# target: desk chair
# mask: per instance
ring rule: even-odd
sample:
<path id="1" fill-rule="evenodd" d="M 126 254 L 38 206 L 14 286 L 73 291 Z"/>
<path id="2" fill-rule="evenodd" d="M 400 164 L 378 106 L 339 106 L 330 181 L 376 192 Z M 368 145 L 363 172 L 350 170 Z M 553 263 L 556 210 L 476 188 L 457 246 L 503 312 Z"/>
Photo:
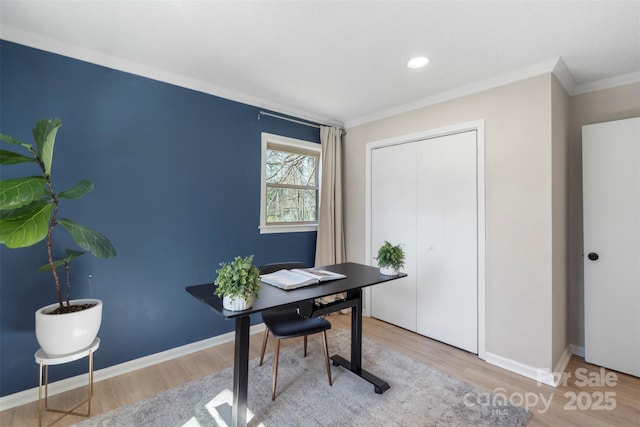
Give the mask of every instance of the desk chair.
<path id="1" fill-rule="evenodd" d="M 290 305 L 262 312 L 262 317 L 266 326 L 264 335 L 260 360 L 260 366 L 262 366 L 268 337 L 270 332 L 277 339 L 275 348 L 274 357 L 272 388 L 272 400 L 275 400 L 280 341 L 282 339 L 292 338 L 304 336 L 304 357 L 307 357 L 307 336 L 322 332 L 327 373 L 330 386 L 332 386 L 332 381 L 329 361 L 327 337 L 326 331 L 331 328 L 331 324 L 328 320 L 316 317 L 312 318 L 304 318 L 298 314 L 296 305 Z M 283 269 L 305 268 L 304 263 L 294 262 L 287 263 L 275 263 L 263 265 L 259 268 L 260 274 L 268 274 Z"/>

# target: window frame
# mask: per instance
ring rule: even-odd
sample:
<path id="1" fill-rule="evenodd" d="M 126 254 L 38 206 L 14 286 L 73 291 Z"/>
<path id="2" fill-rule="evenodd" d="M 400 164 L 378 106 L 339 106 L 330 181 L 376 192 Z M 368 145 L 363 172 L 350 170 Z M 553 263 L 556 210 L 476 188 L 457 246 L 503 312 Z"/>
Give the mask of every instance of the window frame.
<path id="1" fill-rule="evenodd" d="M 296 222 L 289 224 L 285 223 L 271 224 L 267 224 L 267 215 L 266 196 L 267 192 L 266 173 L 267 151 L 269 149 L 284 151 L 288 148 L 291 148 L 291 152 L 296 153 L 313 155 L 317 154 L 317 169 L 316 174 L 318 195 L 316 201 L 317 214 L 319 215 L 321 172 L 321 144 L 264 132 L 261 132 L 261 184 L 260 207 L 260 222 L 259 226 L 260 234 L 299 232 L 317 231 L 318 225 L 317 217 L 315 222 Z M 278 150 L 279 147 L 284 150 Z"/>

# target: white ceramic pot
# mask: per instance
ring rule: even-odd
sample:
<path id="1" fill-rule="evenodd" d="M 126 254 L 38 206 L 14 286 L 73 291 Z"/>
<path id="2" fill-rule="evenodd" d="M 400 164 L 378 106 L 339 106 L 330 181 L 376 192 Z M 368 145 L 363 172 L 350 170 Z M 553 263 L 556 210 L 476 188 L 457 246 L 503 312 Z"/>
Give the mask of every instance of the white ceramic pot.
<path id="1" fill-rule="evenodd" d="M 387 267 L 380 267 L 380 273 L 383 275 L 392 276 L 396 276 L 399 274 L 398 270 L 395 269 L 389 266 L 385 266 Z"/>
<path id="2" fill-rule="evenodd" d="M 223 308 L 232 311 L 240 311 L 248 309 L 252 307 L 254 302 L 254 296 L 252 295 L 246 300 L 240 297 L 230 296 L 223 296 Z"/>
<path id="3" fill-rule="evenodd" d="M 89 346 L 96 337 L 100 328 L 102 317 L 102 301 L 93 299 L 70 300 L 71 305 L 80 304 L 97 304 L 93 307 L 77 312 L 62 314 L 46 314 L 56 309 L 60 305 L 56 303 L 40 308 L 35 312 L 36 338 L 41 348 L 49 355 L 62 355 L 76 352 Z"/>

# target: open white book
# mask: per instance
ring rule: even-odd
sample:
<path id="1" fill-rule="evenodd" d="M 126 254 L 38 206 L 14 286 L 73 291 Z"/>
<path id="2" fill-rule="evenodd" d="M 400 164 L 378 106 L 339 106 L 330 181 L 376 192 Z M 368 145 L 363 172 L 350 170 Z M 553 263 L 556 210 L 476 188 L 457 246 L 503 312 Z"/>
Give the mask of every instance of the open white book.
<path id="1" fill-rule="evenodd" d="M 261 280 L 266 283 L 285 290 L 289 290 L 320 283 L 320 282 L 345 278 L 346 276 L 342 274 L 329 271 L 312 268 L 304 269 L 280 270 L 272 273 L 261 275 Z"/>

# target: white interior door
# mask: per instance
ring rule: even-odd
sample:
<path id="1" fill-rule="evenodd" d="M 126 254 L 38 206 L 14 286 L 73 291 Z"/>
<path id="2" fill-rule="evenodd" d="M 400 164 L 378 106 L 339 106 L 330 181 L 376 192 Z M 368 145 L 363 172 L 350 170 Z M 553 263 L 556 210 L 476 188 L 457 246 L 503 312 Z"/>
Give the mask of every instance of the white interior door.
<path id="1" fill-rule="evenodd" d="M 417 252 L 420 258 L 417 267 L 417 332 L 474 353 L 478 353 L 478 241 L 476 131 L 471 131 L 420 141 L 417 145 L 418 172 L 417 177 Z"/>
<path id="2" fill-rule="evenodd" d="M 386 240 L 395 245 L 400 243 L 406 255 L 403 271 L 407 273 L 407 277 L 381 284 L 372 287 L 371 314 L 375 317 L 410 330 L 416 331 L 416 237 L 415 233 L 416 213 L 416 143 L 409 143 L 373 149 L 371 156 L 371 209 L 372 213 L 371 238 L 371 265 L 377 265 L 377 261 L 373 258 L 377 256 L 377 250 Z"/>
<path id="3" fill-rule="evenodd" d="M 640 377 L 640 117 L 612 122 L 583 126 L 583 202 L 584 226 L 585 358 L 587 362 L 607 367 Z"/>

